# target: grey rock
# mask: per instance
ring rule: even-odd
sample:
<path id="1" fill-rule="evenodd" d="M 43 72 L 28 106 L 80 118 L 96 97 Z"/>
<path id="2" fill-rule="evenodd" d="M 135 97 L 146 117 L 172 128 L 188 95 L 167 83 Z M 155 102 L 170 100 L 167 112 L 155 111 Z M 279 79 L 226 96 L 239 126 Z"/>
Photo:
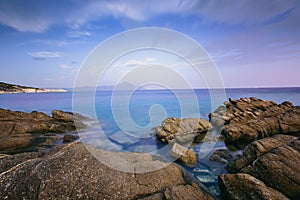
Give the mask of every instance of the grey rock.
<path id="1" fill-rule="evenodd" d="M 122 153 L 106 151 L 89 146 L 85 146 L 80 143 L 71 143 L 67 145 L 58 146 L 45 155 L 35 158 L 36 155 L 29 156 L 30 159 L 25 161 L 21 160 L 19 164 L 11 168 L 0 174 L 0 199 L 144 199 L 184 199 L 214 199 L 204 192 L 195 184 L 191 185 L 185 182 L 181 168 L 175 164 L 170 164 L 155 160 L 148 154 L 138 153 Z M 108 158 L 112 163 L 119 163 L 125 171 L 120 171 L 113 168 L 109 167 L 110 163 L 105 164 L 96 159 L 102 156 Z M 149 166 L 160 168 L 151 172 L 141 173 Z"/>
<path id="2" fill-rule="evenodd" d="M 225 149 L 218 149 L 220 150 L 216 150 L 210 157 L 210 160 L 216 162 L 220 163 L 221 164 L 226 164 L 233 159 L 233 157 L 230 152 L 229 150 Z"/>
<path id="3" fill-rule="evenodd" d="M 287 200 L 288 198 L 281 193 L 265 185 L 263 182 L 248 174 L 244 174 L 240 173 L 242 174 L 224 174 L 219 176 L 219 182 L 221 189 L 222 199 L 235 200 L 258 200 L 256 199 L 264 200 L 270 200 L 268 199 L 276 200 Z"/>
<path id="4" fill-rule="evenodd" d="M 299 151 L 300 141 L 299 137 L 284 135 L 276 135 L 270 138 L 266 138 L 253 142 L 245 148 L 243 152 L 243 156 L 239 159 L 228 164 L 227 168 L 230 173 L 246 173 L 251 175 L 264 182 L 267 186 L 272 188 L 280 192 L 286 196 L 286 197 L 296 199 L 300 197 L 300 175 L 299 171 L 300 161 L 300 153 Z"/>
<path id="5" fill-rule="evenodd" d="M 180 119 L 178 118 L 167 118 L 162 122 L 161 126 L 156 127 L 155 126 L 154 131 L 160 141 L 167 143 L 173 142 L 174 138 L 176 142 L 180 144 L 189 144 L 193 142 L 198 143 L 202 141 L 206 134 L 206 133 L 212 129 L 212 125 L 207 121 L 203 119 L 191 118 Z"/>
<path id="6" fill-rule="evenodd" d="M 192 150 L 179 144 L 175 143 L 175 145 L 174 143 L 170 152 L 170 156 L 176 159 L 178 159 L 184 164 L 190 167 L 194 167 L 197 163 L 197 157 L 196 153 Z"/>
<path id="7" fill-rule="evenodd" d="M 83 125 L 75 126 L 75 122 L 70 118 L 71 113 L 67 112 L 59 111 L 53 111 L 55 117 L 51 117 L 43 113 L 34 111 L 30 113 L 24 112 L 14 111 L 2 109 L 0 107 L 0 153 L 15 153 L 25 151 L 30 148 L 34 148 L 40 145 L 54 145 L 59 138 L 47 133 L 63 133 L 73 131 L 80 127 L 83 128 Z M 61 116 L 65 116 L 64 118 Z"/>
<path id="8" fill-rule="evenodd" d="M 280 104 L 276 104 L 275 102 L 252 97 L 250 98 L 242 98 L 238 100 L 229 99 L 229 102 L 224 103 L 225 106 L 221 106 L 209 115 L 210 121 L 216 128 L 220 130 L 227 144 L 234 145 L 240 148 L 244 147 L 248 144 L 256 140 L 271 136 L 277 134 L 300 134 L 300 106 L 295 106 L 289 102 L 284 102 Z"/>

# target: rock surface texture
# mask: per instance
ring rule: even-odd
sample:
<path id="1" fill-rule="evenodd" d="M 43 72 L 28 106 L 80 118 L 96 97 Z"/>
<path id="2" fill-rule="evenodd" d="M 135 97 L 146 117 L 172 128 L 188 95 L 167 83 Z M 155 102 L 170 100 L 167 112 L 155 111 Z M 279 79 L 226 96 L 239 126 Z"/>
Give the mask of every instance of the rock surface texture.
<path id="1" fill-rule="evenodd" d="M 0 199 L 214 199 L 211 196 L 205 193 L 196 184 L 189 184 L 185 182 L 181 168 L 175 164 L 166 165 L 163 161 L 155 160 L 148 154 L 134 154 L 110 152 L 98 149 L 88 146 L 89 152 L 82 143 L 73 143 L 65 145 L 61 145 L 42 155 L 37 155 L 37 153 L 24 153 L 22 156 L 18 155 L 0 155 L 0 169 L 4 169 L 0 176 Z M 127 172 L 119 171 L 104 164 L 93 157 L 90 151 L 95 154 L 104 155 L 111 158 L 111 162 L 117 162 L 122 163 Z M 151 172 L 143 173 L 137 173 L 142 168 L 152 166 L 163 166 L 163 168 Z"/>
<path id="2" fill-rule="evenodd" d="M 155 126 L 154 131 L 160 141 L 166 143 L 174 142 L 181 144 L 186 144 L 194 142 L 195 143 L 199 143 L 204 137 L 207 132 L 212 129 L 212 128 L 211 124 L 207 121 L 203 119 L 191 118 L 180 119 L 178 118 L 167 118 L 162 122 L 161 126 L 156 127 Z"/>
<path id="3" fill-rule="evenodd" d="M 170 152 L 170 156 L 174 158 L 178 159 L 184 164 L 190 167 L 194 167 L 197 163 L 197 157 L 196 153 L 192 150 L 180 145 L 180 144 L 175 143 L 172 147 L 171 151 Z"/>
<path id="4" fill-rule="evenodd" d="M 74 114 L 57 110 L 52 111 L 53 116 L 51 117 L 41 112 L 33 112 L 29 113 L 2 109 L 0 107 L 0 153 L 7 153 L 15 151 L 24 151 L 24 148 L 33 148 L 40 144 L 46 145 L 50 145 L 54 143 L 59 139 L 58 135 L 52 133 L 63 133 L 73 131 L 77 128 L 85 128 L 84 124 L 80 122 L 76 123 L 76 127 L 75 125 L 73 116 L 80 118 L 79 114 Z"/>
<path id="5" fill-rule="evenodd" d="M 214 112 L 210 114 L 210 122 L 216 127 L 221 130 L 221 132 L 227 144 L 232 144 L 239 147 L 244 146 L 256 140 L 278 134 L 300 134 L 300 106 L 294 106 L 289 102 L 285 102 L 278 104 L 272 101 L 264 100 L 252 97 L 253 98 L 243 98 L 236 100 L 230 98 L 229 101 L 224 103 L 225 106 L 221 106 Z"/>
<path id="6" fill-rule="evenodd" d="M 240 173 L 242 174 L 224 174 L 220 176 L 219 177 L 219 183 L 222 189 L 221 191 L 222 193 L 222 199 L 233 199 L 238 200 L 242 199 L 253 200 L 288 200 L 288 198 L 281 193 L 267 186 L 261 181 L 250 175 Z"/>
<path id="7" fill-rule="evenodd" d="M 269 138 L 266 138 L 253 142 L 243 150 L 243 155 L 238 159 L 228 164 L 227 166 L 229 173 L 239 173 L 237 174 L 231 174 L 221 175 L 219 178 L 221 190 L 224 197 L 231 199 L 238 199 L 239 194 L 243 193 L 245 198 L 250 196 L 254 199 L 286 199 L 279 193 L 281 193 L 288 198 L 295 199 L 300 199 L 300 174 L 299 170 L 300 162 L 300 138 L 295 136 L 283 135 L 279 134 Z M 281 198 L 276 198 L 277 196 Z"/>
<path id="8" fill-rule="evenodd" d="M 158 126 L 153 129 L 159 141 L 164 143 L 168 143 L 173 145 L 171 151 L 171 157 L 177 158 L 184 164 L 190 167 L 194 167 L 197 163 L 197 157 L 196 153 L 192 150 L 183 146 L 188 146 L 193 143 L 197 143 L 201 142 L 209 130 L 210 131 L 212 129 L 212 125 L 207 121 L 203 119 L 191 118 L 180 119 L 178 118 L 167 118 L 162 122 L 161 126 Z"/>

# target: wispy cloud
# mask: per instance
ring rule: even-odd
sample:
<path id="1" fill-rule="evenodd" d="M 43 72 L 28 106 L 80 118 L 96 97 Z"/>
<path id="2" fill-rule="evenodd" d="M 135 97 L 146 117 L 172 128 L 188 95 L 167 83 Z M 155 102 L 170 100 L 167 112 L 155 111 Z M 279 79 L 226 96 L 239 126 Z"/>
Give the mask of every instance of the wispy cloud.
<path id="1" fill-rule="evenodd" d="M 57 58 L 62 57 L 65 55 L 61 52 L 56 52 L 44 51 L 40 51 L 38 52 L 28 52 L 28 55 L 32 57 L 37 60 L 46 60 L 48 58 Z"/>
<path id="2" fill-rule="evenodd" d="M 68 36 L 72 38 L 75 38 L 85 36 L 90 36 L 92 35 L 91 32 L 81 27 L 79 24 L 75 23 L 75 24 L 70 25 L 70 29 L 72 29 L 68 31 Z"/>
<path id="3" fill-rule="evenodd" d="M 239 58 L 243 54 L 241 50 L 239 49 L 233 49 L 226 51 L 222 51 L 215 53 L 213 53 L 210 55 L 213 60 L 217 60 L 219 59 L 226 58 L 230 57 L 231 59 L 235 59 Z"/>
<path id="4" fill-rule="evenodd" d="M 136 60 L 138 59 L 132 59 L 125 62 L 120 62 L 116 63 L 113 67 L 119 70 L 121 70 L 118 68 L 131 68 L 135 67 L 146 66 L 152 64 L 159 64 L 155 62 L 158 60 L 155 58 L 149 57 L 145 57 L 147 58 Z"/>
<path id="5" fill-rule="evenodd" d="M 71 71 L 69 70 L 73 71 L 77 71 L 78 65 L 76 61 L 73 61 L 68 64 L 62 63 L 58 66 L 63 70 L 66 71 Z"/>
<path id="6" fill-rule="evenodd" d="M 88 43 L 85 41 L 87 40 L 75 40 L 71 38 L 66 38 L 61 40 L 45 39 L 36 39 L 25 41 L 21 43 L 20 44 L 20 45 L 27 46 L 36 45 L 40 45 L 50 47 L 48 46 L 55 47 L 64 47 L 72 45 L 80 45 Z"/>
<path id="7" fill-rule="evenodd" d="M 218 23 L 237 24 L 258 24 L 273 21 L 277 22 L 281 15 L 290 11 L 289 15 L 299 11 L 293 8 L 297 7 L 297 1 L 289 0 L 283 1 L 277 0 L 271 1 L 266 0 L 258 1 L 243 0 L 245 1 L 221 0 L 214 0 L 210 1 L 204 0 L 174 0 L 170 1 L 134 0 L 128 0 L 121 1 L 117 0 L 103 1 L 94 0 L 84 1 L 72 1 L 72 5 L 67 0 L 39 1 L 29 0 L 25 1 L 11 0 L 9 1 L 0 1 L 0 23 L 11 27 L 19 31 L 42 32 L 54 25 L 58 25 L 65 24 L 69 26 L 73 24 L 73 30 L 80 31 L 78 35 L 87 35 L 90 33 L 77 29 L 82 25 L 100 18 L 108 17 L 113 17 L 117 19 L 128 19 L 141 22 L 160 15 L 168 14 L 195 15 L 200 17 L 205 21 L 214 21 Z M 286 20 L 294 20 L 286 16 Z"/>
<path id="8" fill-rule="evenodd" d="M 69 37 L 74 38 L 85 36 L 91 36 L 91 33 L 88 31 L 79 31 L 75 30 L 77 31 L 71 30 L 73 31 L 69 31 L 68 34 Z"/>

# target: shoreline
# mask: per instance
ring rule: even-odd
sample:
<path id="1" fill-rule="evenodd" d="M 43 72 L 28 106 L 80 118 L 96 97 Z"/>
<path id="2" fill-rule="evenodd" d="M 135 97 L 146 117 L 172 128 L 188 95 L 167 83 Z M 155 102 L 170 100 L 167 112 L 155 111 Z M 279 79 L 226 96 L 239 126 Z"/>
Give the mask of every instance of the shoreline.
<path id="1" fill-rule="evenodd" d="M 64 92 L 68 92 L 68 90 L 58 88 L 56 89 L 41 88 L 33 87 L 24 86 L 20 85 L 12 84 L 8 83 L 0 82 L 0 94 L 10 94 L 27 93 L 45 93 Z"/>
<path id="2" fill-rule="evenodd" d="M 18 91 L 13 91 L 9 92 L 5 91 L 0 91 L 0 94 L 19 94 L 26 93 L 30 94 L 35 93 L 65 93 L 70 91 L 63 89 L 31 89 L 27 91 L 23 89 L 24 90 Z"/>

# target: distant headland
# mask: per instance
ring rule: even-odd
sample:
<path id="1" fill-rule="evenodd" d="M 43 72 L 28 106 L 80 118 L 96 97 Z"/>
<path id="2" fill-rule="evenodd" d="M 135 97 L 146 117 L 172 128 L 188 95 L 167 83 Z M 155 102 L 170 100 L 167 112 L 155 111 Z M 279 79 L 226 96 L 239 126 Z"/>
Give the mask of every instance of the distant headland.
<path id="1" fill-rule="evenodd" d="M 63 89 L 47 89 L 31 87 L 18 85 L 1 82 L 0 83 L 0 94 L 15 93 L 42 93 L 59 92 L 67 92 L 67 90 Z"/>

